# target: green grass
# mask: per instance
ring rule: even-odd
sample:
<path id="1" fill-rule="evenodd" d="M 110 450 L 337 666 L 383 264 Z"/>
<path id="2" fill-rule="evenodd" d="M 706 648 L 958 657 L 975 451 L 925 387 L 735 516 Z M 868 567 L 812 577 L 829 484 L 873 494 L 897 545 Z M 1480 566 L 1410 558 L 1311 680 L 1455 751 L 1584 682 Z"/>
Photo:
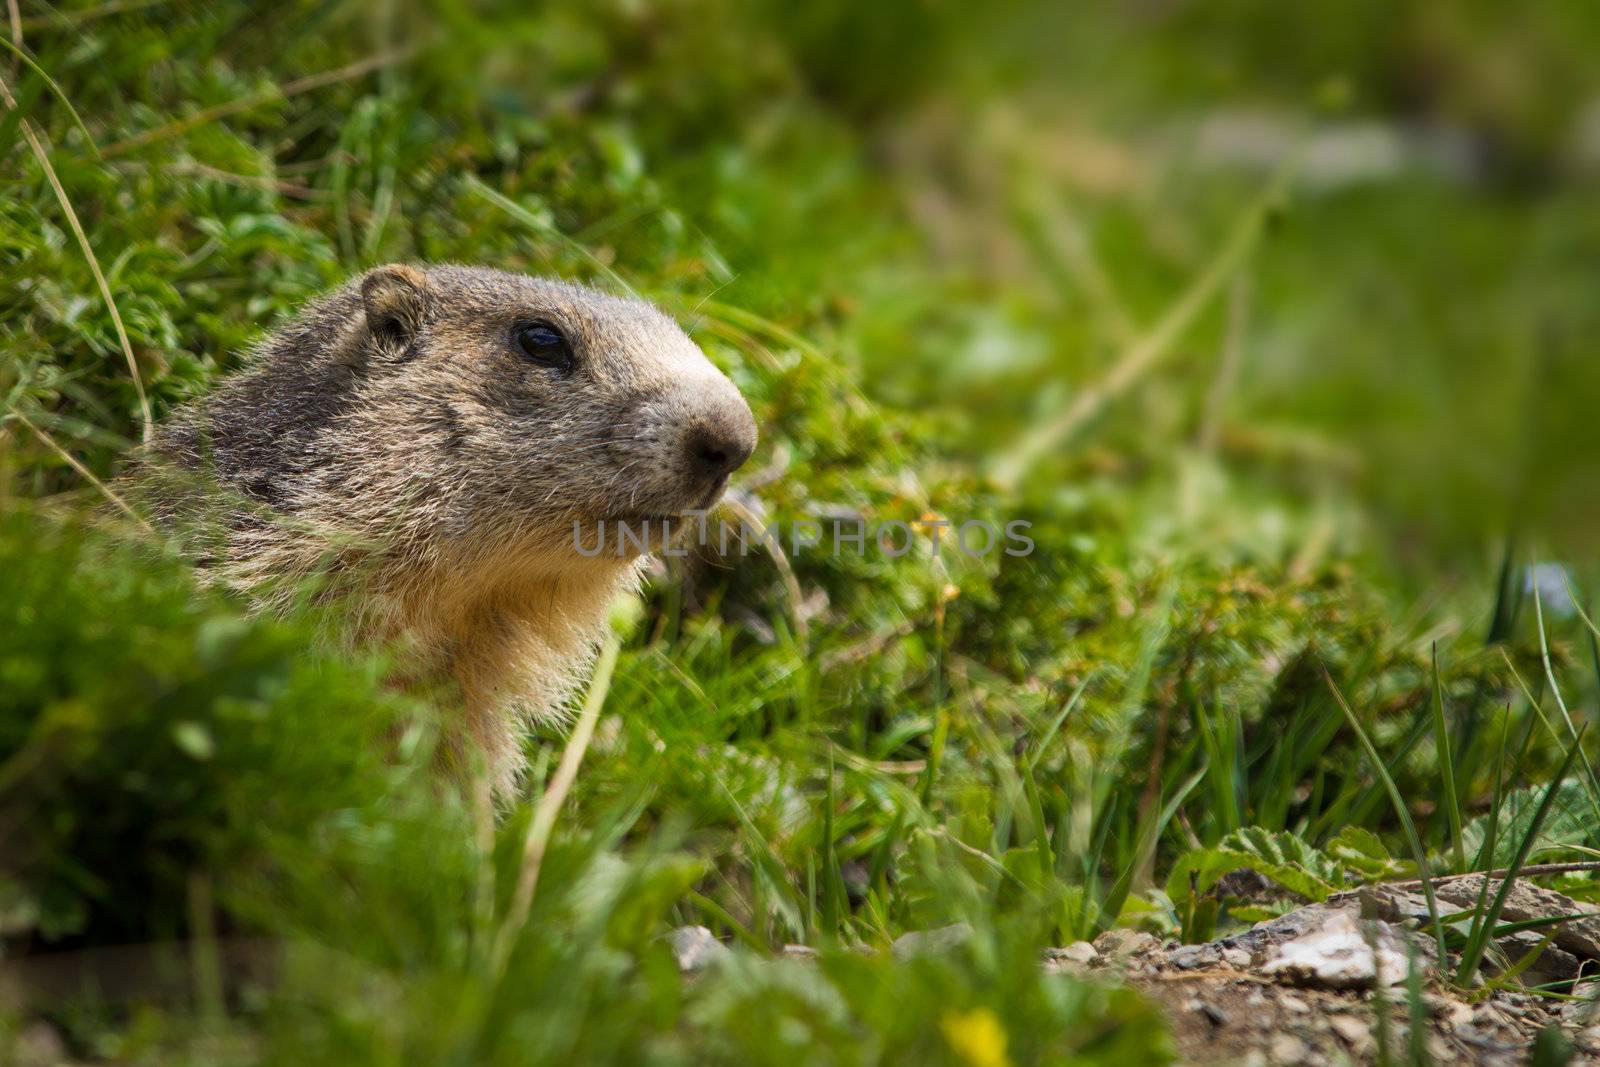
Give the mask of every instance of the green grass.
<path id="1" fill-rule="evenodd" d="M 1555 132 L 1591 85 L 1592 27 L 1549 13 L 1510 33 L 1487 10 L 1439 23 L 1329 5 L 1321 34 L 1294 34 L 1296 80 L 1241 16 L 1065 16 L 1019 4 L 999 18 L 886 5 L 605 4 L 522 11 L 345 3 L 23 5 L 26 60 L 0 69 L 19 106 L 0 122 L 0 969 L 64 960 L 68 981 L 0 1012 L 0 1049 L 43 1016 L 81 1057 L 131 1063 L 1160 1063 L 1171 1051 L 1151 1008 L 1131 991 L 1038 972 L 1037 951 L 1124 925 L 1199 941 L 1271 912 L 1216 888 L 1242 866 L 1312 899 L 1365 882 L 1580 859 L 1599 846 L 1591 719 L 1600 683 L 1594 628 L 1592 367 L 1575 340 L 1591 334 L 1599 212 Z M 321 617 L 265 621 L 196 588 L 186 565 L 119 520 L 105 488 L 144 419 L 206 389 L 261 332 L 357 269 L 392 259 L 465 260 L 633 289 L 671 309 L 752 401 L 764 438 L 743 482 L 747 504 L 785 522 L 848 509 L 881 519 L 1031 520 L 1030 557 L 795 553 L 666 565 L 628 611 L 575 733 L 533 736 L 526 796 L 498 812 L 481 788 L 432 773 L 437 704 L 384 687 L 383 650 L 341 657 L 316 644 Z M 1419 54 L 1446 55 L 1430 107 L 1501 152 L 1467 182 L 1412 171 L 1342 189 L 1205 165 L 1181 124 L 1243 100 L 1309 117 L 1342 78 L 1352 117 L 1404 122 L 1418 90 L 1392 73 Z M 736 948 L 724 966 L 685 980 L 660 936 L 702 923 Z M 1462 983 L 1492 954 L 1501 899 L 1489 899 L 1439 934 L 1470 947 Z M 957 923 L 974 934 L 951 954 L 901 961 L 883 950 L 900 934 Z M 1475 96 L 1475 71 L 1529 63 L 1557 85 Z M 1528 591 L 1534 548 L 1565 569 Z M 1580 871 L 1552 883 L 1585 901 L 1600 885 Z M 820 950 L 816 964 L 783 957 L 789 943 Z"/>

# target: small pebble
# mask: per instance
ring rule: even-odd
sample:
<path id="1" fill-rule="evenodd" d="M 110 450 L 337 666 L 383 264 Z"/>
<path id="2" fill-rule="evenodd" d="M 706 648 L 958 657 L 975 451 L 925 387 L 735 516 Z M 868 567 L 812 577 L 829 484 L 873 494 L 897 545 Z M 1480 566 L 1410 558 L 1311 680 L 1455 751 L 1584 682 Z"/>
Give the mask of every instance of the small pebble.
<path id="1" fill-rule="evenodd" d="M 701 971 L 729 956 L 731 951 L 717 939 L 708 928 L 701 926 L 684 926 L 670 931 L 665 937 L 671 947 L 680 970 L 689 973 Z"/>
<path id="2" fill-rule="evenodd" d="M 968 923 L 958 923 L 930 930 L 909 932 L 900 936 L 891 944 L 891 952 L 897 959 L 908 959 L 919 955 L 947 953 L 970 941 L 973 936 L 973 929 Z"/>
<path id="3" fill-rule="evenodd" d="M 1194 998 L 1187 1002 L 1185 1009 L 1202 1015 L 1214 1026 L 1225 1026 L 1229 1020 L 1227 1013 L 1214 1004 L 1198 998 Z"/>
<path id="4" fill-rule="evenodd" d="M 1213 945 L 1187 945 L 1178 948 L 1170 954 L 1169 959 L 1173 966 L 1183 970 L 1192 970 L 1217 963 L 1221 958 L 1219 950 Z"/>
<path id="5" fill-rule="evenodd" d="M 1099 954 L 1093 945 L 1086 941 L 1077 941 L 1059 950 L 1062 958 L 1086 964 L 1096 960 Z"/>
<path id="6" fill-rule="evenodd" d="M 1310 1050 L 1302 1039 L 1292 1034 L 1282 1033 L 1274 1038 L 1269 1049 L 1269 1056 L 1273 1063 L 1288 1065 L 1302 1065 L 1308 1063 L 1310 1058 Z"/>
<path id="7" fill-rule="evenodd" d="M 1370 1040 L 1371 1031 L 1368 1025 L 1350 1016 L 1337 1016 L 1330 1020 L 1330 1028 L 1349 1045 L 1355 1049 L 1360 1049 Z"/>

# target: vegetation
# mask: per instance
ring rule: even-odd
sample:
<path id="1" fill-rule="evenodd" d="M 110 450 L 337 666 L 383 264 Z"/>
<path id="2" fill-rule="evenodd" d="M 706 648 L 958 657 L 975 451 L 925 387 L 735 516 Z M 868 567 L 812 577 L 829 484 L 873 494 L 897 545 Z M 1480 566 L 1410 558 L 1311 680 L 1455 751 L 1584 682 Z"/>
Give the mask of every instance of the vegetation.
<path id="1" fill-rule="evenodd" d="M 1156 1013 L 1134 992 L 1040 972 L 1037 952 L 1124 925 L 1198 941 L 1287 905 L 1229 896 L 1224 875 L 1243 867 L 1309 899 L 1370 880 L 1583 860 L 1600 848 L 1600 783 L 1585 726 L 1600 695 L 1594 592 L 1596 327 L 1596 16 L 1577 5 L 1337 3 L 1259 17 L 1241 5 L 1145 5 L 1098 15 L 1027 5 L 625 3 L 514 5 L 124 1 L 21 5 L 0 70 L 13 101 L 0 122 L 0 1060 L 46 1018 L 75 1057 L 122 1063 L 1158 1063 L 1171 1054 Z M 196 585 L 191 570 L 114 506 L 113 472 L 145 423 L 235 366 L 261 332 L 355 270 L 387 260 L 466 260 L 636 289 L 674 312 L 752 400 L 764 438 L 734 495 L 747 510 L 786 522 L 831 515 L 1031 521 L 1032 555 L 989 554 L 793 551 L 663 562 L 643 602 L 618 613 L 619 656 L 589 692 L 593 737 L 535 736 L 525 799 L 497 812 L 482 785 L 443 783 L 431 768 L 438 702 L 385 687 L 384 650 L 353 658 L 318 645 L 319 618 L 262 619 Z M 1423 930 L 1469 950 L 1453 982 L 1477 980 L 1500 901 Z M 737 947 L 726 964 L 683 978 L 662 934 L 700 923 Z M 882 951 L 899 935 L 957 923 L 974 933 L 952 952 L 905 958 Z M 1600 883 L 1584 870 L 1541 876 L 1578 900 L 1600 900 Z M 569 795 L 549 794 L 564 753 L 583 764 Z"/>

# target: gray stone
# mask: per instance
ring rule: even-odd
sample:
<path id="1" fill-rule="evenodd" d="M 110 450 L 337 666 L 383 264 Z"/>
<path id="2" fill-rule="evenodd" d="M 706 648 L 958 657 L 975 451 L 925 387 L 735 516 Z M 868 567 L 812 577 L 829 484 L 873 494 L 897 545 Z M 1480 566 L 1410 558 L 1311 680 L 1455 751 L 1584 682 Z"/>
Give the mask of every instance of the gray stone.
<path id="1" fill-rule="evenodd" d="M 1250 967 L 1253 961 L 1252 955 L 1243 949 L 1235 948 L 1224 948 L 1221 953 L 1222 960 L 1232 966 L 1241 969 Z"/>
<path id="2" fill-rule="evenodd" d="M 1099 958 L 1099 954 L 1091 943 L 1079 941 L 1064 947 L 1048 948 L 1043 951 L 1042 960 L 1045 970 L 1049 973 L 1081 973 Z"/>
<path id="3" fill-rule="evenodd" d="M 1061 949 L 1054 950 L 1060 953 L 1063 958 L 1086 964 L 1090 963 L 1098 958 L 1098 952 L 1092 944 L 1086 941 L 1077 941 Z"/>
<path id="4" fill-rule="evenodd" d="M 1181 946 L 1169 954 L 1169 962 L 1178 969 L 1189 970 L 1215 965 L 1222 960 L 1222 950 L 1213 944 Z"/>
<path id="5" fill-rule="evenodd" d="M 1271 1062 L 1286 1065 L 1302 1065 L 1309 1062 L 1311 1051 L 1300 1037 L 1290 1033 L 1280 1033 L 1272 1039 L 1268 1052 Z"/>
<path id="6" fill-rule="evenodd" d="M 1600 960 L 1600 911 L 1591 905 L 1581 904 L 1559 893 L 1519 880 L 1513 884 L 1500 917 L 1502 922 L 1515 922 L 1573 914 L 1583 916 L 1556 926 L 1553 942 L 1559 948 L 1581 960 Z M 1462 908 L 1475 908 L 1485 889 L 1485 878 L 1482 874 L 1443 881 L 1434 888 L 1439 899 Z M 1488 900 L 1500 890 L 1501 879 L 1492 879 L 1487 886 Z"/>
<path id="7" fill-rule="evenodd" d="M 671 947 L 680 971 L 691 973 L 701 971 L 731 956 L 730 950 L 715 937 L 709 929 L 703 926 L 683 926 L 670 931 L 665 937 Z"/>
<path id="8" fill-rule="evenodd" d="M 1095 939 L 1093 946 L 1100 955 L 1119 960 L 1123 960 L 1159 946 L 1159 941 L 1155 936 L 1145 932 L 1118 928 L 1105 931 Z"/>
<path id="9" fill-rule="evenodd" d="M 1203 999 L 1195 998 L 1187 1002 L 1186 1006 L 1187 1010 L 1201 1014 L 1214 1026 L 1225 1026 L 1229 1021 L 1229 1017 L 1225 1011 L 1216 1005 Z"/>
<path id="10" fill-rule="evenodd" d="M 930 930 L 909 932 L 896 939 L 891 946 L 891 952 L 897 958 L 906 959 L 921 955 L 946 953 L 969 942 L 973 935 L 973 928 L 964 922 Z"/>
<path id="11" fill-rule="evenodd" d="M 1340 1015 L 1332 1018 L 1329 1023 L 1330 1029 L 1349 1045 L 1354 1050 L 1360 1052 L 1372 1042 L 1370 1025 L 1349 1015 Z"/>
<path id="12" fill-rule="evenodd" d="M 1375 919 L 1377 952 L 1368 941 L 1368 935 L 1349 911 L 1332 911 L 1322 914 L 1320 923 L 1298 936 L 1271 946 L 1261 971 L 1316 988 L 1331 989 L 1369 988 L 1379 979 L 1386 986 L 1404 983 L 1408 972 L 1408 962 L 1403 941 L 1388 923 Z"/>

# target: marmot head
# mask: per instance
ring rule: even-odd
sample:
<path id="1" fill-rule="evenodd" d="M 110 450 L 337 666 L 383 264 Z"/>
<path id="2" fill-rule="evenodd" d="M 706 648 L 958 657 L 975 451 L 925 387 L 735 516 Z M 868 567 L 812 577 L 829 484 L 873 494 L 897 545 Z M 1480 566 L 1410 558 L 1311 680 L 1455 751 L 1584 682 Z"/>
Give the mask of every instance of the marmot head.
<path id="1" fill-rule="evenodd" d="M 397 427 L 443 452 L 441 471 L 475 518 L 574 537 L 574 523 L 663 521 L 714 504 L 731 474 L 750 456 L 758 436 L 752 414 L 738 391 L 671 319 L 649 304 L 568 284 L 480 268 L 389 265 L 369 272 L 359 282 L 371 389 L 412 414 Z"/>
<path id="2" fill-rule="evenodd" d="M 251 368 L 225 382 L 198 407 L 199 418 L 177 419 L 157 441 L 157 448 L 191 468 L 207 466 L 252 500 L 336 534 L 400 542 L 439 558 L 510 555 L 536 568 L 541 557 L 558 569 L 577 559 L 578 535 L 591 542 L 600 521 L 653 522 L 651 549 L 662 543 L 662 521 L 712 505 L 757 443 L 755 421 L 739 392 L 671 319 L 643 301 L 608 295 L 566 283 L 471 267 L 390 265 L 375 269 L 319 301 L 263 343 Z"/>

